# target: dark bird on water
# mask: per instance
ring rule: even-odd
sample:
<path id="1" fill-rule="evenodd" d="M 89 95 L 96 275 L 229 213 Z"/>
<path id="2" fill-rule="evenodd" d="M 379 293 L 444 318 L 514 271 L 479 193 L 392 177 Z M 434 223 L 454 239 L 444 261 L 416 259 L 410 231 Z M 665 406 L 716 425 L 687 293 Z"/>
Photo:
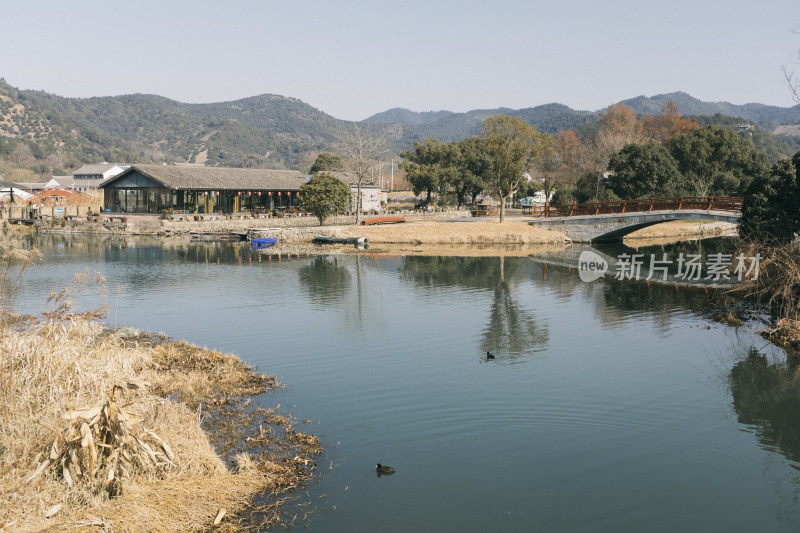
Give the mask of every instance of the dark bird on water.
<path id="1" fill-rule="evenodd" d="M 379 462 L 376 466 L 376 470 L 379 476 L 382 475 L 390 475 L 395 473 L 395 469 L 389 466 L 381 465 Z"/>
<path id="2" fill-rule="evenodd" d="M 486 357 L 488 360 L 492 360 L 496 358 L 495 357 L 491 352 L 487 351 L 486 353 Z"/>

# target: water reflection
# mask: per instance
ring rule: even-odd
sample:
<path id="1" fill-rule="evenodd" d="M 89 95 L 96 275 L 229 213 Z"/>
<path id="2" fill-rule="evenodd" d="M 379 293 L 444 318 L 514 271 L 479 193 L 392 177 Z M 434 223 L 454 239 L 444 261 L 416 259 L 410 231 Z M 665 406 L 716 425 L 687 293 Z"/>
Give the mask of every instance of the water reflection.
<path id="1" fill-rule="evenodd" d="M 315 256 L 310 262 L 299 269 L 298 273 L 302 288 L 307 292 L 312 301 L 324 306 L 333 305 L 345 299 L 350 289 L 352 277 L 348 269 L 339 262 L 344 262 L 341 256 L 334 255 L 332 256 Z"/>
<path id="2" fill-rule="evenodd" d="M 582 297 L 596 302 L 592 309 L 603 325 L 614 327 L 622 323 L 635 320 L 638 314 L 646 314 L 655 318 L 664 332 L 672 325 L 673 310 L 687 309 L 700 314 L 712 314 L 737 302 L 738 296 L 730 291 L 734 284 L 711 284 L 704 280 L 696 283 L 672 280 L 663 283 L 657 276 L 647 281 L 647 270 L 643 269 L 638 279 L 619 279 L 615 274 L 615 259 L 625 254 L 643 254 L 648 258 L 653 255 L 660 259 L 665 254 L 673 263 L 670 267 L 670 276 L 674 277 L 678 265 L 673 260 L 683 254 L 698 254 L 704 262 L 710 254 L 731 253 L 733 242 L 729 239 L 709 239 L 701 241 L 645 246 L 635 249 L 622 244 L 577 245 L 553 252 L 537 254 L 531 257 L 539 270 L 531 275 L 547 280 L 546 288 L 564 298 L 571 298 L 578 292 Z M 609 263 L 609 268 L 602 280 L 584 282 L 579 275 L 579 257 L 588 250 Z"/>
<path id="3" fill-rule="evenodd" d="M 487 352 L 492 352 L 497 362 L 518 362 L 533 353 L 543 351 L 549 343 L 549 330 L 547 324 L 537 317 L 532 310 L 526 309 L 520 304 L 516 283 L 526 280 L 522 266 L 528 262 L 527 258 L 483 257 L 427 257 L 412 256 L 403 258 L 403 266 L 400 270 L 401 278 L 425 287 L 459 287 L 491 291 L 492 298 L 486 324 L 483 330 L 478 352 L 482 360 Z"/>
<path id="4" fill-rule="evenodd" d="M 729 380 L 733 401 L 733 405 L 740 423 L 757 427 L 756 435 L 760 443 L 765 449 L 777 451 L 796 463 L 800 463 L 800 356 L 789 356 L 786 362 L 770 362 L 766 356 L 754 348 L 749 350 L 746 358 L 735 364 L 731 370 Z M 799 471 L 800 465 L 794 465 Z"/>
<path id="5" fill-rule="evenodd" d="M 549 342 L 549 331 L 546 323 L 541 324 L 533 313 L 525 309 L 520 305 L 515 291 L 505 279 L 501 278 L 497 283 L 493 293 L 493 298 L 487 325 L 482 334 L 481 353 L 488 352 L 495 354 L 495 359 L 500 362 L 517 362 L 525 359 L 528 354 L 545 350 Z"/>
<path id="6" fill-rule="evenodd" d="M 717 238 L 695 241 L 643 246 L 633 248 L 621 243 L 600 243 L 589 245 L 578 244 L 557 250 L 532 254 L 531 259 L 546 264 L 574 269 L 584 282 L 592 282 L 601 277 L 625 281 L 646 281 L 654 283 L 677 284 L 683 286 L 710 288 L 730 288 L 753 274 L 754 270 L 748 270 L 754 263 L 753 258 L 734 257 L 734 243 L 732 239 Z"/>
<path id="7" fill-rule="evenodd" d="M 423 287 L 457 287 L 481 289 L 493 289 L 500 278 L 504 275 L 501 271 L 503 267 L 497 258 L 476 257 L 408 256 L 403 258 L 403 265 L 399 271 L 401 279 L 412 282 Z M 516 275 L 521 258 L 511 258 L 506 260 L 510 276 Z"/>
<path id="8" fill-rule="evenodd" d="M 631 274 L 624 263 L 632 257 L 637 257 L 642 263 L 638 276 L 639 280 L 650 280 L 655 283 L 677 283 L 684 286 L 696 286 L 713 287 L 734 285 L 737 281 L 735 273 L 736 261 L 733 257 L 735 249 L 735 240 L 730 238 L 711 238 L 664 244 L 645 245 L 634 247 L 621 243 L 598 243 L 586 248 L 604 254 L 609 260 L 609 272 L 606 277 L 623 278 L 622 273 Z M 715 261 L 721 261 L 719 268 L 726 272 L 718 275 L 713 272 Z M 627 280 L 636 277 L 628 275 Z M 727 265 L 721 264 L 730 261 Z"/>

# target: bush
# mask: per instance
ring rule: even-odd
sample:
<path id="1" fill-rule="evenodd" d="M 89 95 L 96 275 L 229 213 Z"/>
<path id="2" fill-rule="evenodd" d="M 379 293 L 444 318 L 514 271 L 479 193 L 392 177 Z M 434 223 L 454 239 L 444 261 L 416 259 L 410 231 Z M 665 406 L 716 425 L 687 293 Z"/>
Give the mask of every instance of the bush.
<path id="1" fill-rule="evenodd" d="M 552 205 L 564 205 L 571 204 L 577 201 L 575 194 L 575 190 L 567 186 L 563 186 L 554 192 L 553 197 L 550 203 Z"/>
<path id="2" fill-rule="evenodd" d="M 443 208 L 454 207 L 458 205 L 458 199 L 455 193 L 451 192 L 446 192 L 439 197 L 438 206 Z"/>

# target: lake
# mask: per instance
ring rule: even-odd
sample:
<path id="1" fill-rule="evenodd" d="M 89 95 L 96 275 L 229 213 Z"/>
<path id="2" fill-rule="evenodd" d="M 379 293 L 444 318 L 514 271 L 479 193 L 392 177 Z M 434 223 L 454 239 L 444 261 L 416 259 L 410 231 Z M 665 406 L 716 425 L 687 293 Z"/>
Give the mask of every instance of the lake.
<path id="1" fill-rule="evenodd" d="M 195 243 L 178 240 L 43 235 L 31 237 L 45 257 L 27 273 L 17 295 L 18 311 L 45 310 L 47 294 L 68 284 L 76 272 L 99 272 L 106 278 L 108 323 L 166 332 L 171 337 L 232 353 L 286 383 L 286 390 L 259 398 L 268 406 L 280 403 L 300 420 L 313 420 L 299 429 L 318 434 L 325 447 L 316 481 L 297 501 L 303 512 L 314 510 L 302 527 L 314 532 L 406 531 L 798 531 L 800 520 L 800 398 L 797 361 L 756 335 L 758 324 L 735 328 L 711 321 L 714 291 L 606 278 L 583 283 L 575 270 L 529 257 L 446 257 L 343 255 L 259 255 L 240 243 Z M 393 465 L 395 475 L 377 477 L 375 463 Z M 92 295 L 82 297 L 83 310 L 101 302 Z M 702 245 L 682 243 L 680 251 Z"/>

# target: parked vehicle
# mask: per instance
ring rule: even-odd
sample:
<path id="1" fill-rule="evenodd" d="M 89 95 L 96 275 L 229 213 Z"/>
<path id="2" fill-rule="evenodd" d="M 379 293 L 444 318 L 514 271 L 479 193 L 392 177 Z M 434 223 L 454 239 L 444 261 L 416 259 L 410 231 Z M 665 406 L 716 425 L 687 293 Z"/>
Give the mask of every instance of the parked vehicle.
<path id="1" fill-rule="evenodd" d="M 546 201 L 544 191 L 536 191 L 533 196 L 529 196 L 518 200 L 518 204 L 521 206 L 545 205 Z M 555 191 L 551 191 L 548 200 L 551 202 Z"/>

